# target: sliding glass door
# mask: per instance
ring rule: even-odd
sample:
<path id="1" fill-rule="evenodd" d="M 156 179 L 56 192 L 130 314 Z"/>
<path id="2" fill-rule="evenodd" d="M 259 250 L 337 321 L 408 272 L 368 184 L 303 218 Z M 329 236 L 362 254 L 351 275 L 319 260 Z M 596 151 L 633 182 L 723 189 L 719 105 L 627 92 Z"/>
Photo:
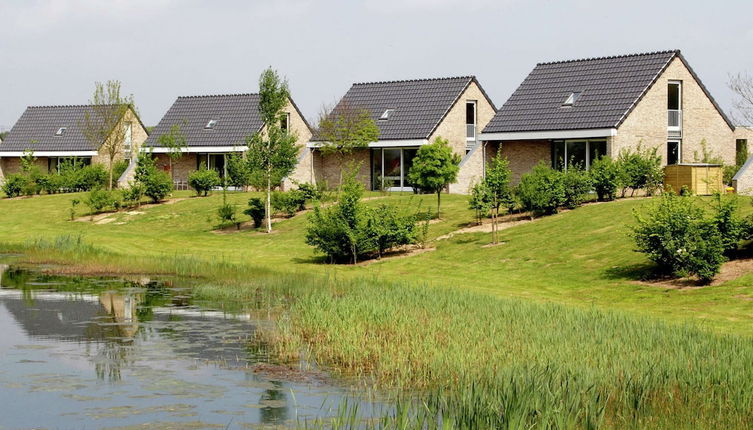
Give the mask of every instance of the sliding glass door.
<path id="1" fill-rule="evenodd" d="M 407 176 L 413 160 L 417 152 L 417 148 L 381 148 L 377 149 L 372 149 L 372 189 L 376 190 L 399 191 L 412 191 L 413 187 L 409 182 Z"/>

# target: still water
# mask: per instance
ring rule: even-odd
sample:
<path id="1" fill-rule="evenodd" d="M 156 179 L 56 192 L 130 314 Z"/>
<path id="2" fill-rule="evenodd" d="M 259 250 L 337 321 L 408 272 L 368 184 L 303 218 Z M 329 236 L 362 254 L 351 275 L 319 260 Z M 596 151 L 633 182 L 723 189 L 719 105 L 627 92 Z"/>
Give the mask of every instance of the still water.
<path id="1" fill-rule="evenodd" d="M 261 321 L 251 319 L 248 314 L 227 314 L 194 306 L 186 291 L 164 282 L 52 276 L 0 265 L 0 429 L 35 428 L 64 429 L 141 428 L 267 428 L 290 427 L 334 415 L 346 404 L 352 405 L 355 392 L 343 386 L 338 386 L 322 374 L 307 372 L 280 372 L 281 367 L 269 364 L 265 346 L 256 341 L 254 333 Z M 378 404 L 362 399 L 358 410 L 365 416 L 377 414 Z"/>

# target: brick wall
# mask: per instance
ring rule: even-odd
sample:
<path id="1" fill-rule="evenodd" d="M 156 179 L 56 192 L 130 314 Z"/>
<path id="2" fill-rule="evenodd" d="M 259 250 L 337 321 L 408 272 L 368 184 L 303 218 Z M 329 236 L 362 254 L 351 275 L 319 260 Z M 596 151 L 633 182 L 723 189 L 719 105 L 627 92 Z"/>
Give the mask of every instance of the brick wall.
<path id="1" fill-rule="evenodd" d="M 340 178 L 340 165 L 337 156 L 323 156 L 320 151 L 313 151 L 316 180 L 317 183 L 324 182 L 331 188 L 338 187 Z M 352 152 L 344 161 L 343 165 L 346 170 L 351 163 L 355 163 L 358 167 L 357 179 L 364 184 L 367 190 L 371 189 L 370 157 L 371 153 L 371 149 L 361 149 Z"/>
<path id="2" fill-rule="evenodd" d="M 497 149 L 501 144 L 501 154 L 508 159 L 510 168 L 512 175 L 512 183 L 515 184 L 519 183 L 522 175 L 529 172 L 541 161 L 551 163 L 551 143 L 547 140 L 530 141 L 504 141 L 497 145 L 489 144 L 487 148 L 487 160 L 497 155 Z"/>
<path id="3" fill-rule="evenodd" d="M 666 165 L 667 149 L 667 109 L 668 81 L 673 80 L 682 81 L 682 109 L 683 113 L 682 130 L 682 162 L 694 162 L 696 157 L 702 157 L 701 141 L 705 139 L 709 152 L 721 157 L 727 165 L 734 163 L 735 153 L 735 144 L 733 132 L 705 94 L 700 86 L 679 58 L 675 58 L 618 129 L 617 135 L 613 137 L 610 155 L 616 157 L 623 148 L 635 148 L 640 142 L 644 147 L 657 147 Z"/>

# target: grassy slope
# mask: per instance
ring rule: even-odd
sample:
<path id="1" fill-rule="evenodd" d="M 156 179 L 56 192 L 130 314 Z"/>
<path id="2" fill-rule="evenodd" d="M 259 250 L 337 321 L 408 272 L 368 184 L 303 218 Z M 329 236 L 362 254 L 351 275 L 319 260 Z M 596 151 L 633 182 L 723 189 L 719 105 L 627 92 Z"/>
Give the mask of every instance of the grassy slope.
<path id="1" fill-rule="evenodd" d="M 265 267 L 283 271 L 374 277 L 406 281 L 414 281 L 485 290 L 500 295 L 525 297 L 542 301 L 622 309 L 676 320 L 689 318 L 704 321 L 717 330 L 753 333 L 753 302 L 739 297 L 753 295 L 753 276 L 749 275 L 721 286 L 687 290 L 674 290 L 636 284 L 635 280 L 647 266 L 645 258 L 633 251 L 626 225 L 632 221 L 632 210 L 650 203 L 646 200 L 627 200 L 606 204 L 592 205 L 503 231 L 501 236 L 504 243 L 496 247 L 482 248 L 488 241 L 488 233 L 465 234 L 437 242 L 437 250 L 408 258 L 390 259 L 365 266 L 333 266 L 321 264 L 314 251 L 303 242 L 305 215 L 275 224 L 277 232 L 272 235 L 248 231 L 229 234 L 213 234 L 216 207 L 220 204 L 221 196 L 189 199 L 172 204 L 144 209 L 142 215 L 117 214 L 115 221 L 102 225 L 66 221 L 70 199 L 82 196 L 55 195 L 13 200 L 0 200 L 0 244 L 21 244 L 40 237 L 52 238 L 64 234 L 82 234 L 86 242 L 119 254 L 157 256 L 171 255 Z M 436 237 L 466 225 L 472 218 L 464 196 L 445 196 L 443 221 L 431 226 L 430 236 Z M 434 196 L 389 196 L 390 202 L 428 208 L 433 202 Z M 246 193 L 230 193 L 228 199 L 243 208 L 250 195 Z M 188 197 L 184 191 L 178 197 Z"/>

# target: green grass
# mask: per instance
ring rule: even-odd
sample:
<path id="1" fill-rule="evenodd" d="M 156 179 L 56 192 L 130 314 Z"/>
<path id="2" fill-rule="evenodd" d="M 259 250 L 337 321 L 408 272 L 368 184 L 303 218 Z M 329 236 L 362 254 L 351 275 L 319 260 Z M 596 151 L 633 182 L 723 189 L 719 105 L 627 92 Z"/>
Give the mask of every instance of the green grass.
<path id="1" fill-rule="evenodd" d="M 632 211 L 652 202 L 648 200 L 628 200 L 588 206 L 501 231 L 502 245 L 488 248 L 489 234 L 463 234 L 434 243 L 436 251 L 359 266 L 327 266 L 303 242 L 305 215 L 277 223 L 274 235 L 248 231 L 216 235 L 214 213 L 222 197 L 196 198 L 144 209 L 142 215 L 118 214 L 113 222 L 103 225 L 65 221 L 70 194 L 0 201 L 0 249 L 25 251 L 24 261 L 74 264 L 70 270 L 97 273 L 169 273 L 197 278 L 195 296 L 223 305 L 275 310 L 277 330 L 263 334 L 278 358 L 291 360 L 303 354 L 308 360 L 381 387 L 416 395 L 417 401 L 406 400 L 393 416 L 385 417 L 378 426 L 397 428 L 433 428 L 439 415 L 450 428 L 746 428 L 753 418 L 753 326 L 751 274 L 720 286 L 679 290 L 639 284 L 635 281 L 651 267 L 643 256 L 633 252 L 626 225 L 632 222 Z M 449 233 L 473 220 L 463 196 L 444 196 L 444 220 L 431 225 L 431 237 Z M 434 196 L 388 196 L 394 204 L 429 207 Z M 354 410 L 344 409 L 333 427 L 355 427 Z M 230 194 L 229 201 L 244 205 L 250 195 Z"/>
<path id="2" fill-rule="evenodd" d="M 338 266 L 322 264 L 323 259 L 304 243 L 305 214 L 276 223 L 272 235 L 251 231 L 216 233 L 216 209 L 222 201 L 219 192 L 207 198 L 194 198 L 187 192 L 179 192 L 178 197 L 189 198 L 176 203 L 143 209 L 141 215 L 117 214 L 112 222 L 100 225 L 67 221 L 70 200 L 82 195 L 55 195 L 13 200 L 0 200 L 0 243 L 7 249 L 19 248 L 39 238 L 52 240 L 61 235 L 82 236 L 85 243 L 108 253 L 109 257 L 86 259 L 85 263 L 93 270 L 105 260 L 110 262 L 99 270 L 116 272 L 137 270 L 187 274 L 232 281 L 243 277 L 245 272 L 265 271 L 335 276 L 343 278 L 368 277 L 398 281 L 420 281 L 428 284 L 480 290 L 494 295 L 574 305 L 626 310 L 676 321 L 692 320 L 714 329 L 728 332 L 753 333 L 753 300 L 753 274 L 719 286 L 695 289 L 668 289 L 635 282 L 651 268 L 645 257 L 635 252 L 626 225 L 633 222 L 632 211 L 648 204 L 650 200 L 627 200 L 589 206 L 501 231 L 502 245 L 487 247 L 489 235 L 484 233 L 464 234 L 434 243 L 437 250 L 406 258 L 393 258 L 363 266 Z M 466 196 L 443 195 L 443 220 L 430 226 L 432 239 L 472 223 L 473 215 L 466 207 Z M 426 209 L 434 206 L 434 196 L 415 196 L 407 194 L 387 197 L 388 202 Z M 229 200 L 242 210 L 253 193 L 229 193 Z M 36 259 L 51 261 L 62 257 L 38 252 Z M 189 261 L 185 270 L 172 267 L 176 261 Z M 741 205 L 749 212 L 749 198 Z M 375 204 L 384 200 L 370 200 L 367 204 Z M 231 265 L 233 270 L 225 270 L 224 265 Z M 367 197 L 380 197 L 374 192 Z"/>

